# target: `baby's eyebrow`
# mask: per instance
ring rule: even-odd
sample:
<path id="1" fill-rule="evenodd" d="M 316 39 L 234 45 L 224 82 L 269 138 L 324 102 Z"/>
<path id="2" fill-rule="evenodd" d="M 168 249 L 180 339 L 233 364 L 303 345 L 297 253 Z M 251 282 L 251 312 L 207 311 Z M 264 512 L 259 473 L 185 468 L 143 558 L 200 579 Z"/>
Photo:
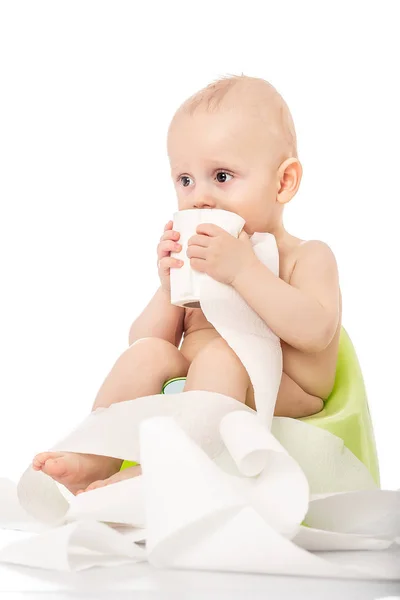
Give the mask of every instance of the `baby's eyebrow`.
<path id="1" fill-rule="evenodd" d="M 232 160 L 228 159 L 224 159 L 218 160 L 213 159 L 207 162 L 212 167 L 216 168 L 219 167 L 224 168 L 228 168 L 233 170 L 240 169 L 239 165 L 235 164 Z"/>

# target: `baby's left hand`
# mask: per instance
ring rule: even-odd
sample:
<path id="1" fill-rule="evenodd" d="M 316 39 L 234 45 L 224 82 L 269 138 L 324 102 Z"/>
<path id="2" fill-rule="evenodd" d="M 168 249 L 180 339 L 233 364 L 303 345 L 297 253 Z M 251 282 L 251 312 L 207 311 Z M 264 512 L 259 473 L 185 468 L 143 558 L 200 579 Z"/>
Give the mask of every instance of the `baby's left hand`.
<path id="1" fill-rule="evenodd" d="M 190 258 L 191 267 L 195 270 L 206 273 L 214 279 L 222 283 L 232 285 L 239 272 L 255 264 L 258 260 L 255 254 L 249 237 L 243 230 L 237 239 L 236 238 L 215 224 L 206 223 L 199 225 L 196 229 L 196 234 L 191 237 L 188 242 L 187 256 Z"/>

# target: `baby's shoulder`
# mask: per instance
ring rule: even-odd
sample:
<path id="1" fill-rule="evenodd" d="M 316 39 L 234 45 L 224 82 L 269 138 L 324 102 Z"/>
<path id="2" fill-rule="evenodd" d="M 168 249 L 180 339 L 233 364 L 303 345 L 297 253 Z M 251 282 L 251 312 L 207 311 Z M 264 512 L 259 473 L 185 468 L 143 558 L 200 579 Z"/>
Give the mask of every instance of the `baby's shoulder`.
<path id="1" fill-rule="evenodd" d="M 301 258 L 317 256 L 327 259 L 334 258 L 334 254 L 332 250 L 329 245 L 325 242 L 320 240 L 299 240 L 298 244 L 295 244 L 293 249 L 295 254 L 297 258 Z"/>
<path id="2" fill-rule="evenodd" d="M 330 272 L 332 273 L 337 271 L 337 263 L 334 253 L 329 245 L 324 241 L 312 239 L 314 240 L 300 240 L 293 249 L 293 267 L 292 274 L 297 276 L 308 272 L 315 275 Z"/>

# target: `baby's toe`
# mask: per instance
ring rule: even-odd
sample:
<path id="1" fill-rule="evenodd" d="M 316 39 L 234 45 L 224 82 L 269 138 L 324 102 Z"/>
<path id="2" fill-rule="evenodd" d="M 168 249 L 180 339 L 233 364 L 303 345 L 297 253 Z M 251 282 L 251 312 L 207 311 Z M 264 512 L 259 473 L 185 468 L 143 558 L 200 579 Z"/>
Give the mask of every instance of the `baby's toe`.
<path id="1" fill-rule="evenodd" d="M 46 451 L 48 452 L 43 452 L 36 455 L 33 460 L 32 463 L 32 467 L 36 470 L 40 470 L 50 458 L 56 458 L 63 455 L 59 453 L 52 452 Z"/>
<path id="2" fill-rule="evenodd" d="M 40 470 L 42 466 L 42 461 L 41 461 L 35 457 L 32 461 L 31 465 L 34 470 Z"/>

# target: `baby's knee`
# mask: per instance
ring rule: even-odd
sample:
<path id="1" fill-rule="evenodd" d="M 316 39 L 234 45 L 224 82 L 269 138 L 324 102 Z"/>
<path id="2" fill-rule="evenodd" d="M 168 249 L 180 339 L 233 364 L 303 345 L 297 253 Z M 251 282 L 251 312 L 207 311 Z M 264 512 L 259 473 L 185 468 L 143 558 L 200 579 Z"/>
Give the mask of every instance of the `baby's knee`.
<path id="1" fill-rule="evenodd" d="M 318 397 L 307 394 L 305 391 L 303 396 L 302 401 L 297 408 L 298 412 L 294 418 L 302 418 L 311 416 L 317 414 L 322 411 L 324 407 L 324 403 L 322 399 Z"/>
<path id="2" fill-rule="evenodd" d="M 162 353 L 168 352 L 171 347 L 177 349 L 174 345 L 167 341 L 161 338 L 153 337 L 145 337 L 135 340 L 129 347 L 126 352 L 133 350 L 147 353 L 148 352 L 152 353 L 152 354 L 161 352 Z"/>
<path id="3" fill-rule="evenodd" d="M 314 397 L 314 400 L 312 408 L 313 411 L 312 414 L 317 414 L 323 410 L 325 405 L 324 400 L 318 397 Z"/>
<path id="4" fill-rule="evenodd" d="M 124 353 L 129 356 L 140 356 L 144 361 L 151 360 L 163 361 L 175 356 L 179 351 L 173 344 L 161 338 L 153 337 L 145 337 L 137 340 L 132 344 L 129 347 Z"/>
<path id="5" fill-rule="evenodd" d="M 240 360 L 236 354 L 223 338 L 216 338 L 207 343 L 207 344 L 198 354 L 195 359 L 195 361 L 209 363 L 215 366 L 232 365 L 236 366 L 239 369 L 245 370 Z"/>
<path id="6" fill-rule="evenodd" d="M 208 342 L 205 345 L 198 354 L 210 354 L 211 352 L 216 353 L 227 353 L 232 351 L 230 347 L 225 340 L 221 337 L 217 337 Z"/>
<path id="7" fill-rule="evenodd" d="M 187 372 L 189 364 L 178 348 L 170 342 L 161 338 L 153 337 L 147 337 L 136 340 L 124 353 L 131 360 L 135 361 L 136 367 L 138 363 L 156 368 L 165 370 L 166 377 L 175 377 L 184 376 Z"/>

